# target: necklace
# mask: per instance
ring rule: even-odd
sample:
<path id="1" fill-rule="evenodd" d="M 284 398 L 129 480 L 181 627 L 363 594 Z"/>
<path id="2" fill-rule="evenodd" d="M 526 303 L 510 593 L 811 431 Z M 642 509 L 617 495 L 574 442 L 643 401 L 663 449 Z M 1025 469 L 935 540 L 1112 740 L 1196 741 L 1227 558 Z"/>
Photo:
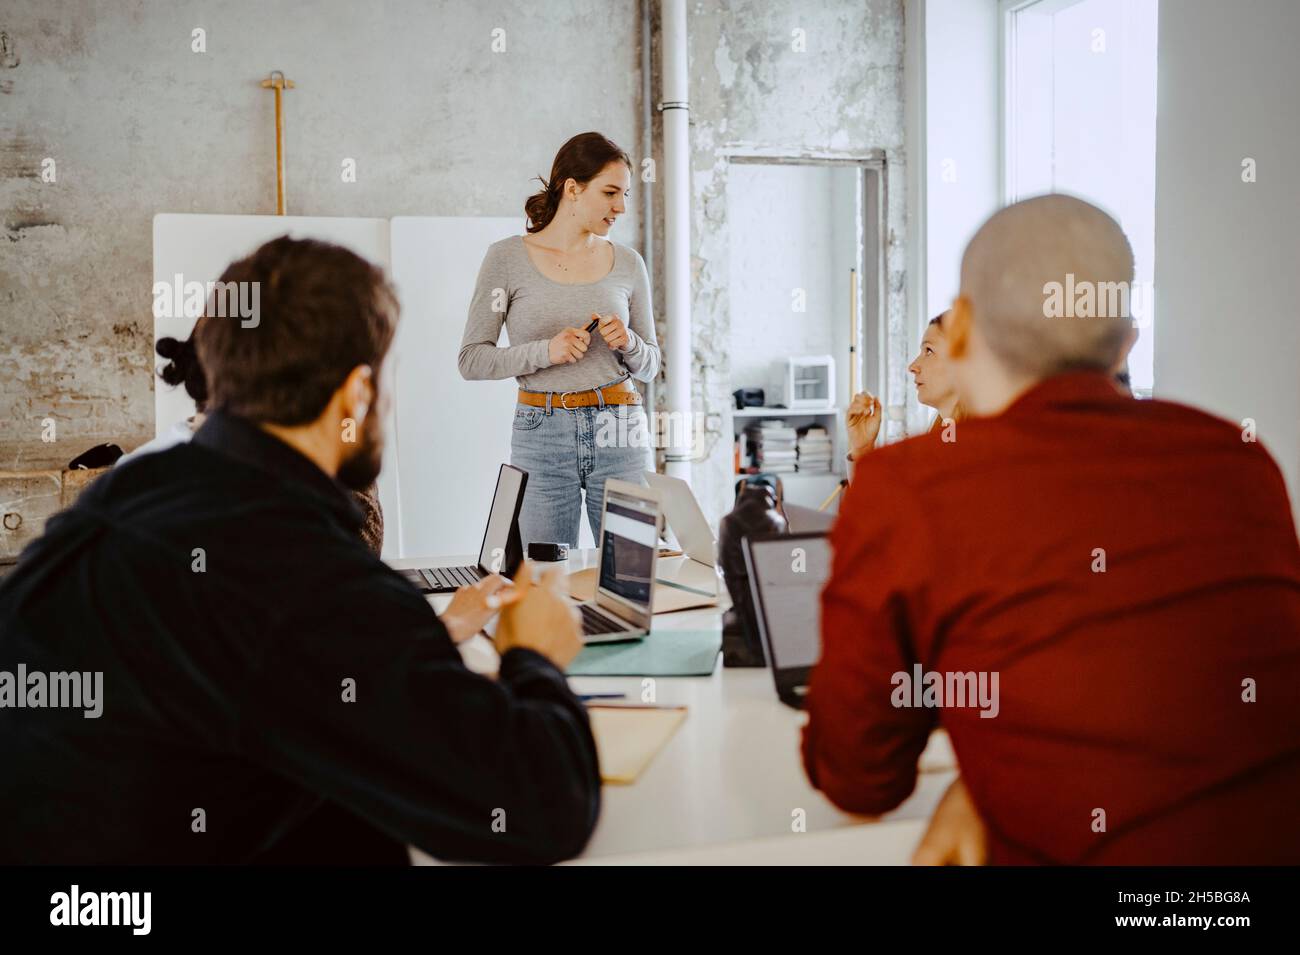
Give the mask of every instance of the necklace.
<path id="1" fill-rule="evenodd" d="M 543 250 L 557 257 L 553 262 L 554 265 L 558 270 L 566 272 L 570 271 L 569 266 L 564 263 L 563 258 L 577 255 L 589 258 L 598 251 L 595 245 L 591 245 L 586 248 L 585 252 L 579 253 L 572 253 L 567 251 L 544 246 L 538 245 L 533 247 Z"/>
<path id="2" fill-rule="evenodd" d="M 555 263 L 559 270 L 567 272 L 570 271 L 569 265 L 565 264 L 564 258 L 574 257 L 573 253 L 561 251 L 557 254 L 563 258 L 557 260 Z M 589 247 L 586 251 L 580 255 L 583 260 L 590 259 L 596 250 L 594 247 Z"/>

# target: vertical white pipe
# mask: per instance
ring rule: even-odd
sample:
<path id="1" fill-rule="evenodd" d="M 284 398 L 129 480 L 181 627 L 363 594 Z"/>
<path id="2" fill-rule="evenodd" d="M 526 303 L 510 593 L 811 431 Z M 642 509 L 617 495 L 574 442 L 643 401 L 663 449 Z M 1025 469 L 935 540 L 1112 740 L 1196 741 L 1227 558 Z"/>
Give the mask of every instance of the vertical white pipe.
<path id="1" fill-rule="evenodd" d="M 693 429 L 690 420 L 692 408 L 692 332 L 690 286 L 690 167 L 686 0 L 661 0 L 662 100 L 665 168 L 662 175 L 665 215 L 665 224 L 666 394 L 665 409 L 668 413 L 670 439 L 665 456 L 667 474 L 689 480 Z"/>
<path id="2" fill-rule="evenodd" d="M 642 160 L 653 157 L 653 119 L 652 104 L 653 100 L 651 36 L 651 7 L 653 0 L 641 0 L 641 62 L 642 130 L 641 155 Z M 642 242 L 643 258 L 652 288 L 655 282 L 656 272 L 653 221 L 653 181 L 636 183 L 642 199 Z M 656 379 L 646 383 L 644 391 L 647 412 L 652 422 L 657 407 Z M 655 468 L 655 462 L 651 459 L 650 466 Z M 642 167 L 637 165 L 638 176 Z"/>

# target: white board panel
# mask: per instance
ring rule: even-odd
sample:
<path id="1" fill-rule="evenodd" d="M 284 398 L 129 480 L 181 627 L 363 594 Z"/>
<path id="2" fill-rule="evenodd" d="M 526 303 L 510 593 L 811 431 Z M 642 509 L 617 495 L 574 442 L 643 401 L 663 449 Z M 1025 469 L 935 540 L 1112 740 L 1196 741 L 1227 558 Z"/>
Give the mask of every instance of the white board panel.
<path id="1" fill-rule="evenodd" d="M 161 214 L 154 216 L 153 241 L 154 281 L 172 285 L 178 281 L 206 283 L 216 281 L 230 263 L 247 255 L 263 243 L 286 234 L 296 238 L 312 238 L 341 245 L 381 267 L 391 276 L 389 223 L 387 219 L 237 215 Z M 397 477 L 398 455 L 394 400 L 385 424 L 388 441 L 379 482 L 379 495 L 385 523 L 384 556 L 400 556 L 403 552 L 401 511 Z M 175 423 L 194 414 L 194 405 L 182 387 L 172 388 L 155 379 L 156 434 L 161 435 Z M 182 340 L 188 336 L 196 319 L 180 316 L 155 318 L 154 340 L 168 335 Z M 385 369 L 387 381 L 392 382 L 392 371 Z M 155 368 L 163 361 L 155 356 Z"/>
<path id="2" fill-rule="evenodd" d="M 478 554 L 500 463 L 509 461 L 513 411 L 517 386 L 514 380 L 464 381 L 458 370 L 458 355 L 477 274 L 489 244 L 524 231 L 521 218 L 491 217 L 396 217 L 391 220 L 392 273 L 403 307 L 396 341 L 399 466 L 402 476 L 403 541 L 407 556 Z"/>

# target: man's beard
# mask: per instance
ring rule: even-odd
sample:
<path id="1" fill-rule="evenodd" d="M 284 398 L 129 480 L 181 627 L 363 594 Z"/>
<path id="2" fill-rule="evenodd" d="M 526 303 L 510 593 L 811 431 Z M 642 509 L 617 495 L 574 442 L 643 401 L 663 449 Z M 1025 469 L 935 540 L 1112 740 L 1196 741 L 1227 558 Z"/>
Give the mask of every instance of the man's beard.
<path id="1" fill-rule="evenodd" d="M 341 484 L 350 490 L 359 491 L 365 489 L 375 482 L 381 472 L 384 443 L 384 438 L 377 414 L 372 414 L 367 416 L 361 430 L 361 439 L 354 453 L 340 464 L 336 477 Z"/>

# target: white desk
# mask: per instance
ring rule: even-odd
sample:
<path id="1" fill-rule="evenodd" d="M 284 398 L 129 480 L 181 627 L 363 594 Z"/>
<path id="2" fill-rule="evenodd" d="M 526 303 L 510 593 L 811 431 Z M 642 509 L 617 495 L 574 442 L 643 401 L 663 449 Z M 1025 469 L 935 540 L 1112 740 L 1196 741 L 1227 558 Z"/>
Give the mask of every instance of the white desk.
<path id="1" fill-rule="evenodd" d="M 779 702 L 768 669 L 724 669 L 720 660 L 711 677 L 655 677 L 655 702 L 688 706 L 686 721 L 633 785 L 605 785 L 600 819 L 591 841 L 577 863 L 687 864 L 826 863 L 906 864 L 935 804 L 956 775 L 946 735 L 936 734 L 924 755 L 916 791 L 899 808 L 876 821 L 843 813 L 809 785 L 802 767 L 798 741 L 805 716 Z M 632 701 L 641 699 L 642 677 L 573 677 L 570 684 L 577 693 L 625 692 Z M 654 630 L 720 628 L 720 609 L 710 608 L 655 616 Z M 490 672 L 496 662 L 489 640 L 477 636 L 461 647 L 469 667 Z M 396 568 L 474 563 L 472 558 L 394 559 Z M 594 559 L 591 551 L 571 557 L 569 570 L 581 569 Z M 792 831 L 796 810 L 803 810 L 804 833 Z M 424 865 L 435 860 L 413 848 L 412 861 Z M 442 610 L 448 598 L 430 597 L 436 609 Z M 673 561 L 660 560 L 666 573 L 674 573 Z"/>

